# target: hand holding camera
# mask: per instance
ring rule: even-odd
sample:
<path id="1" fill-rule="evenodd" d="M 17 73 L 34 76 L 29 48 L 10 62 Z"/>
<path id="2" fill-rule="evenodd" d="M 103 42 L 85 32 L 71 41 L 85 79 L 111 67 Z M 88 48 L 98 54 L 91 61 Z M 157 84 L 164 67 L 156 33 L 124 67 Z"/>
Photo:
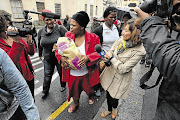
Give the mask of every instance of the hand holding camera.
<path id="1" fill-rule="evenodd" d="M 133 10 L 138 14 L 138 17 L 135 22 L 135 25 L 139 28 L 140 25 L 143 19 L 144 21 L 144 19 L 149 17 L 151 16 L 147 13 L 143 11 L 138 7 Z"/>
<path id="2" fill-rule="evenodd" d="M 11 34 L 15 34 L 18 33 L 18 29 L 15 27 L 9 26 L 7 29 L 7 33 Z M 10 36 L 13 40 L 15 42 L 19 43 L 20 41 L 20 36 L 18 35 L 14 36 Z"/>

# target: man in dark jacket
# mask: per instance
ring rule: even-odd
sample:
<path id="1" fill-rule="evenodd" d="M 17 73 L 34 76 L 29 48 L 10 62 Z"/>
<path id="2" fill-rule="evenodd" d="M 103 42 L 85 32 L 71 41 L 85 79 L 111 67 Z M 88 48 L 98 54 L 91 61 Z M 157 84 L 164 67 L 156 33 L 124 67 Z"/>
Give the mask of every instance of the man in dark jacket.
<path id="1" fill-rule="evenodd" d="M 70 29 L 70 25 L 69 16 L 67 14 L 66 17 L 63 22 L 63 26 L 69 31 Z"/>
<path id="2" fill-rule="evenodd" d="M 172 14 L 173 22 L 174 20 L 176 26 L 170 28 L 174 28 L 175 31 L 176 29 L 176 34 L 173 34 L 173 35 L 169 32 L 169 28 L 164 24 L 164 20 L 158 16 L 154 16 L 150 17 L 150 15 L 142 11 L 141 9 L 137 8 L 135 10 L 138 14 L 139 17 L 136 22 L 137 27 L 139 24 L 142 31 L 140 37 L 143 42 L 146 52 L 152 56 L 152 61 L 154 65 L 158 69 L 160 73 L 163 77 L 159 90 L 158 103 L 155 117 L 153 118 L 156 120 L 179 120 L 180 118 L 180 64 L 180 42 L 179 44 L 180 38 L 180 19 L 180 0 L 173 0 L 173 7 Z"/>

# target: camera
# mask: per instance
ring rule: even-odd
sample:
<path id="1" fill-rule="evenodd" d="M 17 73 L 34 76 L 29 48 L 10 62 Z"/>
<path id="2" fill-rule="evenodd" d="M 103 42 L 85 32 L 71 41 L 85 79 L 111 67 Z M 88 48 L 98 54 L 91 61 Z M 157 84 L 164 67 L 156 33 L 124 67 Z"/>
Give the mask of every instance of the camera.
<path id="1" fill-rule="evenodd" d="M 15 31 L 9 32 L 6 34 L 9 36 L 16 36 L 18 35 L 22 37 L 26 37 L 27 34 L 36 35 L 37 35 L 36 29 L 34 26 L 32 29 L 32 22 L 29 21 L 32 19 L 29 15 L 28 17 L 28 13 L 40 14 L 41 15 L 44 17 L 46 17 L 56 19 L 60 19 L 60 15 L 54 13 L 42 12 L 38 12 L 26 10 L 24 10 L 24 16 L 25 20 L 23 21 L 15 22 L 17 21 L 11 21 L 11 20 L 10 16 L 5 16 L 7 21 L 10 21 L 10 25 L 13 26 L 13 23 L 23 23 L 23 27 L 22 28 L 18 27 L 16 27 L 18 30 L 18 32 L 13 32 Z"/>
<path id="2" fill-rule="evenodd" d="M 26 12 L 24 12 L 24 16 L 25 20 L 23 21 L 11 21 L 11 20 L 10 16 L 5 16 L 7 21 L 9 21 L 10 26 L 14 27 L 13 23 L 22 23 L 23 24 L 22 28 L 20 27 L 16 27 L 18 30 L 18 32 L 12 31 L 8 31 L 7 34 L 9 36 L 17 36 L 18 35 L 22 37 L 27 37 L 25 36 L 29 34 L 32 35 L 36 35 L 37 33 L 36 28 L 34 27 L 32 27 L 32 22 L 29 20 L 33 19 L 29 16 L 28 17 L 28 13 Z"/>
<path id="3" fill-rule="evenodd" d="M 139 6 L 141 10 L 147 13 L 155 13 L 155 15 L 163 18 L 168 17 L 172 14 L 173 8 L 173 0 L 147 0 L 145 1 Z"/>

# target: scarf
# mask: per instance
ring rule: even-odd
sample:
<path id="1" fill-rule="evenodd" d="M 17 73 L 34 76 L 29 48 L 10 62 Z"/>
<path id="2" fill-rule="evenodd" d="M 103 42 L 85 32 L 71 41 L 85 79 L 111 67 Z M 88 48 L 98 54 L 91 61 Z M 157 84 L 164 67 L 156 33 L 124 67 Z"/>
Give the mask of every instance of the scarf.
<path id="1" fill-rule="evenodd" d="M 129 48 L 131 48 L 137 46 L 141 44 L 140 42 L 136 44 L 132 45 L 130 41 L 128 41 L 122 40 L 122 41 L 119 45 L 117 49 L 117 55 L 122 53 Z"/>

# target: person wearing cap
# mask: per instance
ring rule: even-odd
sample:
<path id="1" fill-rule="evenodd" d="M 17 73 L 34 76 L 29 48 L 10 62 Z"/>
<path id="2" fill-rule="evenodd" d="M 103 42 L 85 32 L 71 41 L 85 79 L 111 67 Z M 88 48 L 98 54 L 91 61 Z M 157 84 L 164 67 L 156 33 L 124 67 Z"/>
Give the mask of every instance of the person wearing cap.
<path id="1" fill-rule="evenodd" d="M 61 91 L 62 92 L 64 91 L 66 87 L 66 83 L 64 82 L 62 82 L 62 68 L 60 64 L 58 62 L 55 56 L 55 53 L 51 50 L 53 49 L 53 45 L 57 42 L 58 38 L 64 36 L 67 31 L 66 28 L 61 25 L 57 25 L 59 24 L 55 23 L 55 19 L 51 18 L 43 17 L 42 15 L 42 18 L 45 24 L 45 26 L 40 29 L 38 33 L 38 39 L 39 57 L 42 61 L 43 59 L 44 67 L 44 78 L 43 89 L 41 97 L 44 99 L 46 98 L 49 92 L 51 81 L 55 66 L 56 66 L 58 72 L 60 77 Z M 48 10 L 44 10 L 41 12 L 47 12 L 52 13 L 52 11 Z"/>
<path id="2" fill-rule="evenodd" d="M 99 37 L 93 33 L 88 33 L 85 29 L 89 21 L 89 17 L 87 13 L 83 11 L 80 11 L 73 15 L 71 20 L 70 23 L 70 31 L 68 31 L 64 36 L 69 37 L 74 40 L 76 46 L 79 50 L 81 54 L 80 56 L 79 65 L 81 69 L 76 70 L 68 63 L 67 58 L 59 55 L 57 49 L 56 52 L 56 56 L 59 62 L 61 61 L 63 65 L 63 67 L 62 80 L 68 82 L 69 94 L 68 99 L 69 101 L 72 96 L 74 104 L 69 107 L 68 112 L 71 113 L 77 109 L 79 105 L 79 101 L 81 92 L 84 90 L 89 97 L 89 104 L 93 104 L 94 102 L 93 96 L 94 92 L 95 91 L 91 88 L 96 84 L 100 83 L 98 66 L 96 64 L 100 58 L 100 57 L 95 50 L 95 45 L 100 44 Z"/>

